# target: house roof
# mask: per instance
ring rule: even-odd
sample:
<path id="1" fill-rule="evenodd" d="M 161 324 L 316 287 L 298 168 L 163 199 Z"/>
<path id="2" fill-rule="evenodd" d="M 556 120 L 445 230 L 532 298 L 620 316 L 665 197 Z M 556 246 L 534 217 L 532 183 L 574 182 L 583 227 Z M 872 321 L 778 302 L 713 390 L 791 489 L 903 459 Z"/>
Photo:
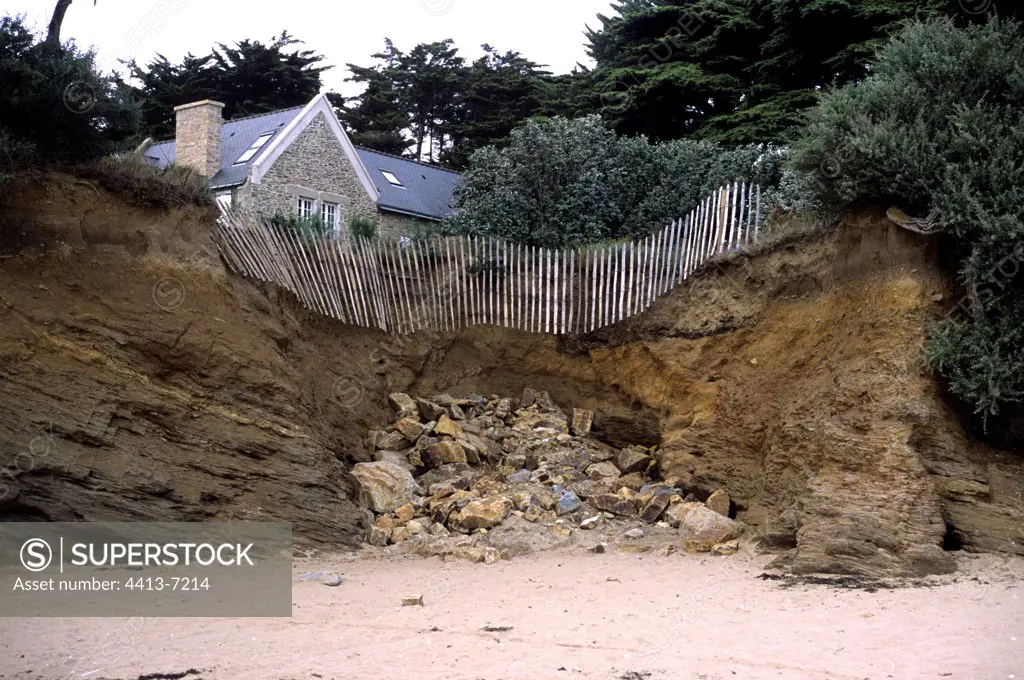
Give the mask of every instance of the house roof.
<path id="1" fill-rule="evenodd" d="M 461 175 L 438 167 L 360 147 L 354 147 L 359 159 L 363 163 L 380 195 L 378 204 L 381 209 L 428 219 L 440 220 L 453 211 L 450 205 L 453 190 L 461 181 Z M 221 169 L 210 179 L 210 188 L 214 190 L 225 189 L 243 184 L 249 176 L 249 170 L 264 154 L 258 153 L 244 163 L 234 163 L 262 134 L 274 133 L 261 148 L 268 149 L 288 126 L 307 107 L 298 107 L 226 121 L 222 126 Z M 162 169 L 174 163 L 176 158 L 176 145 L 174 140 L 150 144 L 143 152 L 145 159 Z M 396 187 L 384 176 L 383 171 L 392 173 L 402 185 Z"/>
<path id="2" fill-rule="evenodd" d="M 453 191 L 461 182 L 461 175 L 453 171 L 361 147 L 356 147 L 357 152 L 380 194 L 379 206 L 383 209 L 430 219 L 442 219 L 453 211 L 450 203 Z M 384 172 L 390 172 L 402 185 L 396 186 L 384 176 Z"/>

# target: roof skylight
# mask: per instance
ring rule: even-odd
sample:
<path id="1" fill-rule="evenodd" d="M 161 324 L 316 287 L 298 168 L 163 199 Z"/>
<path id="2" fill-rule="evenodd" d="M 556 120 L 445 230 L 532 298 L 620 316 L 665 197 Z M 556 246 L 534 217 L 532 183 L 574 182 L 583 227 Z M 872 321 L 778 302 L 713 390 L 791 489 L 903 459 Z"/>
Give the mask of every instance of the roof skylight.
<path id="1" fill-rule="evenodd" d="M 403 186 L 400 180 L 392 172 L 381 169 L 382 174 L 389 183 L 395 186 Z"/>
<path id="2" fill-rule="evenodd" d="M 275 133 L 274 132 L 262 133 L 245 152 L 236 160 L 235 165 L 245 163 L 252 159 Z"/>

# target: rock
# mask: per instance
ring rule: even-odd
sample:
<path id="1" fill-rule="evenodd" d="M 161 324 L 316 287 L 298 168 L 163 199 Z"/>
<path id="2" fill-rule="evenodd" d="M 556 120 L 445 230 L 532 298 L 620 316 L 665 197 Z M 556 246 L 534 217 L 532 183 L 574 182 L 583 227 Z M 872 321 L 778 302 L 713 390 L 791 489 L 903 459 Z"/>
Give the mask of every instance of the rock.
<path id="1" fill-rule="evenodd" d="M 574 490 L 581 499 L 586 500 L 598 492 L 597 486 L 594 481 L 588 480 L 584 480 L 582 481 L 574 482 L 573 486 Z"/>
<path id="2" fill-rule="evenodd" d="M 448 412 L 453 420 L 462 421 L 467 420 L 466 414 L 460 406 L 453 404 L 448 407 Z"/>
<path id="3" fill-rule="evenodd" d="M 573 435 L 581 436 L 589 434 L 592 426 L 594 415 L 592 411 L 574 408 L 572 412 L 571 427 L 570 429 Z"/>
<path id="4" fill-rule="evenodd" d="M 365 539 L 366 543 L 378 547 L 383 547 L 387 545 L 391 537 L 391 532 L 384 529 L 374 524 L 367 526 L 367 529 Z"/>
<path id="5" fill-rule="evenodd" d="M 582 502 L 575 492 L 571 491 L 565 491 L 559 498 L 557 502 L 557 513 L 559 516 L 574 512 L 581 507 Z"/>
<path id="6" fill-rule="evenodd" d="M 606 494 L 598 494 L 590 498 L 588 502 L 598 509 L 620 516 L 634 516 L 636 513 L 635 505 L 632 499 L 617 495 L 604 493 Z"/>
<path id="7" fill-rule="evenodd" d="M 586 470 L 586 474 L 593 480 L 609 478 L 617 478 L 621 475 L 619 469 L 613 464 L 609 462 L 601 462 L 590 465 Z"/>
<path id="8" fill-rule="evenodd" d="M 903 555 L 905 568 L 903 576 L 918 577 L 935 574 L 947 574 L 955 572 L 957 568 L 956 562 L 949 554 L 937 545 L 927 544 L 907 549 Z"/>
<path id="9" fill-rule="evenodd" d="M 508 483 L 515 484 L 525 483 L 529 482 L 532 474 L 529 470 L 523 469 L 508 476 L 507 479 Z"/>
<path id="10" fill-rule="evenodd" d="M 416 399 L 416 403 L 422 418 L 426 421 L 432 421 L 436 424 L 440 417 L 446 413 L 444 407 L 432 401 L 424 399 Z"/>
<path id="11" fill-rule="evenodd" d="M 624 474 L 636 472 L 645 472 L 652 461 L 652 457 L 642 447 L 631 446 L 621 451 L 618 456 L 617 461 L 617 465 L 620 471 Z"/>
<path id="12" fill-rule="evenodd" d="M 566 524 L 560 521 L 558 521 L 552 525 L 551 530 L 554 534 L 562 538 L 567 538 L 571 536 L 572 532 L 572 528 Z"/>
<path id="13" fill-rule="evenodd" d="M 599 554 L 604 554 L 607 550 L 607 543 L 599 543 L 591 548 L 590 551 Z"/>
<path id="14" fill-rule="evenodd" d="M 436 433 L 449 436 L 455 439 L 461 439 L 466 436 L 461 426 L 450 418 L 446 412 L 439 419 L 434 429 Z"/>
<path id="15" fill-rule="evenodd" d="M 580 525 L 580 528 L 584 530 L 590 530 L 596 528 L 603 519 L 602 515 L 598 514 L 583 520 Z"/>
<path id="16" fill-rule="evenodd" d="M 408 470 L 396 464 L 383 461 L 370 463 L 359 463 L 354 466 L 351 473 L 357 482 L 358 490 L 357 499 L 359 504 L 378 513 L 390 512 L 412 501 L 414 494 L 420 489 Z"/>
<path id="17" fill-rule="evenodd" d="M 408 394 L 402 393 L 393 393 L 389 395 L 389 402 L 393 410 L 398 414 L 399 418 L 413 417 L 420 412 L 416 403 Z"/>
<path id="18" fill-rule="evenodd" d="M 676 550 L 675 546 L 670 545 L 666 545 L 659 548 L 656 552 L 659 556 L 668 556 L 674 554 Z"/>
<path id="19" fill-rule="evenodd" d="M 450 526 L 456 530 L 468 532 L 483 528 L 488 529 L 501 523 L 511 512 L 513 505 L 510 499 L 500 496 L 471 501 L 464 508 L 451 515 L 449 522 Z"/>
<path id="20" fill-rule="evenodd" d="M 431 445 L 427 450 L 427 462 L 432 467 L 437 467 L 447 464 L 467 463 L 467 459 L 465 450 L 457 441 L 445 440 Z"/>
<path id="21" fill-rule="evenodd" d="M 419 595 L 408 597 L 403 598 L 402 602 L 402 606 L 424 606 L 424 599 L 422 594 Z"/>
<path id="22" fill-rule="evenodd" d="M 671 496 L 668 494 L 660 494 L 656 493 L 643 507 L 641 513 L 641 517 L 646 523 L 655 524 L 668 507 L 670 503 Z"/>
<path id="23" fill-rule="evenodd" d="M 374 452 L 373 456 L 373 460 L 377 462 L 388 462 L 410 470 L 414 468 L 407 453 L 396 451 L 379 450 Z"/>
<path id="24" fill-rule="evenodd" d="M 721 515 L 728 517 L 730 508 L 730 499 L 727 493 L 720 489 L 715 491 L 710 495 L 705 503 L 706 507 Z"/>
<path id="25" fill-rule="evenodd" d="M 523 519 L 524 519 L 530 522 L 537 522 L 543 517 L 545 513 L 543 509 L 536 505 L 529 505 L 524 512 Z"/>
<path id="26" fill-rule="evenodd" d="M 645 479 L 641 473 L 631 473 L 622 476 L 615 480 L 609 480 L 608 483 L 618 487 L 618 489 L 625 488 L 634 491 L 638 491 L 644 485 Z"/>
<path id="27" fill-rule="evenodd" d="M 503 398 L 498 400 L 494 410 L 494 416 L 504 421 L 511 413 L 512 407 L 511 399 Z"/>
<path id="28" fill-rule="evenodd" d="M 645 537 L 645 532 L 643 528 L 639 527 L 634 528 L 629 530 L 623 535 L 627 538 L 632 539 L 637 539 Z"/>
<path id="29" fill-rule="evenodd" d="M 739 544 L 737 540 L 732 540 L 717 544 L 711 547 L 711 554 L 717 556 L 726 556 L 735 554 L 739 548 Z"/>
<path id="30" fill-rule="evenodd" d="M 473 546 L 457 546 L 453 552 L 456 558 L 463 559 L 476 563 L 493 564 L 501 559 L 501 555 L 499 550 L 491 546 L 485 546 L 481 547 Z"/>
<path id="31" fill-rule="evenodd" d="M 405 526 L 411 536 L 415 536 L 424 533 L 426 530 L 422 522 L 418 520 L 413 519 L 408 522 Z"/>
<path id="32" fill-rule="evenodd" d="M 392 543 L 399 543 L 409 539 L 412 535 L 410 530 L 404 526 L 396 527 L 392 533 L 391 538 Z"/>
<path id="33" fill-rule="evenodd" d="M 685 502 L 671 506 L 665 513 L 670 522 L 678 521 L 679 530 L 685 549 L 689 551 L 705 552 L 711 550 L 714 545 L 737 538 L 743 531 L 742 525 L 709 509 L 701 503 Z"/>
<path id="34" fill-rule="evenodd" d="M 519 409 L 525 409 L 535 404 L 537 396 L 535 392 L 530 388 L 528 387 L 523 390 L 519 403 Z"/>
<path id="35" fill-rule="evenodd" d="M 434 536 L 447 537 L 451 535 L 450 531 L 441 523 L 432 523 L 429 529 L 429 533 Z"/>
<path id="36" fill-rule="evenodd" d="M 375 437 L 374 448 L 378 450 L 385 450 L 392 451 L 410 448 L 415 440 L 410 440 L 400 433 L 396 431 L 381 434 Z"/>
<path id="37" fill-rule="evenodd" d="M 403 523 L 409 522 L 411 520 L 415 517 L 415 507 L 410 503 L 397 508 L 394 513 L 395 518 L 398 522 Z"/>
<path id="38" fill-rule="evenodd" d="M 416 418 L 402 418 L 395 423 L 394 428 L 398 432 L 404 437 L 411 442 L 416 442 L 423 433 L 424 429 L 423 425 Z"/>
<path id="39" fill-rule="evenodd" d="M 512 499 L 514 506 L 517 510 L 524 511 L 532 504 L 532 494 L 527 491 L 518 491 L 512 494 Z"/>
<path id="40" fill-rule="evenodd" d="M 459 439 L 457 443 L 462 447 L 465 453 L 467 463 L 471 465 L 478 465 L 481 463 L 480 450 L 477 446 L 471 443 L 466 439 Z"/>

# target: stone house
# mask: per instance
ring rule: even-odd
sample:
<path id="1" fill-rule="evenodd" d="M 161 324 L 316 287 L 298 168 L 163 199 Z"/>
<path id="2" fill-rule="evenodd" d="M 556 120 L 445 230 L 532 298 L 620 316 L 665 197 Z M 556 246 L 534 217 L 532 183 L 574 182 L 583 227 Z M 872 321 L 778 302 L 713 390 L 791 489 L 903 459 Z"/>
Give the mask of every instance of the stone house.
<path id="1" fill-rule="evenodd" d="M 223 103 L 206 100 L 176 107 L 176 139 L 157 143 L 148 140 L 138 149 L 147 161 L 162 168 L 174 163 L 195 168 L 206 177 L 219 205 L 250 208 L 260 214 L 295 213 L 301 216 L 319 215 L 343 238 L 348 232 L 347 223 L 351 215 L 362 215 L 376 220 L 378 236 L 403 236 L 423 229 L 451 214 L 452 193 L 462 176 L 449 170 L 353 145 L 325 96 L 321 93 L 305 106 L 225 121 L 222 116 Z"/>

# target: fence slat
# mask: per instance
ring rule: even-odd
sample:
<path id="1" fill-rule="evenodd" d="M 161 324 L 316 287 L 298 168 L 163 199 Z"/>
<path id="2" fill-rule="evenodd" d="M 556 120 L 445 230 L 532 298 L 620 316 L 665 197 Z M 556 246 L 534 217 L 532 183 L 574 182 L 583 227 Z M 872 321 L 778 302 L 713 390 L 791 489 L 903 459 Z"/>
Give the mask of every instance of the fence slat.
<path id="1" fill-rule="evenodd" d="M 305 308 L 351 325 L 374 327 L 391 334 L 428 330 L 446 332 L 481 324 L 556 335 L 585 333 L 626 320 L 650 308 L 652 304 L 701 269 L 709 258 L 727 257 L 758 240 L 761 227 L 761 186 L 737 179 L 720 187 L 699 201 L 689 213 L 636 240 L 580 248 L 554 249 L 515 243 L 488 235 L 425 238 L 400 242 L 314 235 L 273 227 L 265 220 L 241 211 L 223 211 L 211 236 L 228 271 L 275 286 L 292 293 Z"/>

